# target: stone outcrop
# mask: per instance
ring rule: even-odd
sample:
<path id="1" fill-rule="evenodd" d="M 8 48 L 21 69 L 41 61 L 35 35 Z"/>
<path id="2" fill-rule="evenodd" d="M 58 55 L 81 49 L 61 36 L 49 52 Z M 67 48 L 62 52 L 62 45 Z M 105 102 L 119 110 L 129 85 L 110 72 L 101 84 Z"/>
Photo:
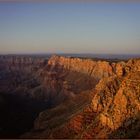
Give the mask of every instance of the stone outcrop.
<path id="1" fill-rule="evenodd" d="M 19 96 L 28 100 L 34 100 L 37 102 L 45 104 L 46 109 L 41 106 L 44 110 L 39 110 L 41 111 L 38 116 L 34 121 L 34 125 L 32 129 L 20 137 L 23 138 L 130 138 L 136 135 L 139 139 L 139 128 L 140 95 L 140 59 L 131 59 L 127 62 L 122 61 L 118 62 L 111 62 L 96 60 L 76 58 L 57 56 L 53 56 L 49 59 L 43 58 L 39 58 L 15 56 L 10 56 L 4 57 L 0 57 L 0 86 L 1 92 Z M 3 98 L 0 98 L 0 103 L 3 103 Z"/>
<path id="2" fill-rule="evenodd" d="M 89 74 L 95 78 L 93 74 L 96 70 L 97 63 L 98 63 L 98 69 L 100 64 L 101 70 L 99 69 L 98 70 L 102 77 L 96 85 L 94 90 L 94 86 L 89 92 L 92 98 L 91 103 L 83 107 L 81 111 L 77 111 L 77 113 L 71 111 L 72 117 L 62 122 L 57 125 L 50 127 L 52 128 L 46 127 L 51 123 L 49 120 L 49 116 L 45 113 L 50 112 L 47 110 L 42 112 L 36 120 L 34 130 L 30 133 L 24 135 L 23 137 L 32 138 L 130 138 L 135 137 L 139 138 L 139 132 L 140 126 L 139 128 L 140 118 L 139 120 L 140 102 L 139 98 L 140 96 L 140 59 L 135 59 L 129 60 L 127 63 L 123 62 L 114 63 L 106 65 L 106 63 L 96 62 L 91 64 L 93 68 L 92 72 L 89 70 L 82 68 L 78 69 L 78 64 L 72 67 L 69 67 L 68 63 L 65 63 L 69 60 L 62 57 L 62 61 L 58 61 L 59 57 L 54 57 L 54 61 L 50 60 L 49 63 L 55 70 L 56 63 L 61 66 L 67 64 L 66 69 L 71 69 L 71 71 L 82 71 L 85 73 Z M 79 60 L 78 58 L 78 62 L 88 63 L 87 66 L 91 60 Z M 52 119 L 52 122 L 59 122 L 64 116 L 60 119 Z M 97 73 L 96 78 L 98 79 L 100 77 Z M 107 70 L 108 74 L 102 74 Z M 56 115 L 50 115 L 50 117 L 54 117 Z M 40 126 L 44 126 L 41 130 Z M 70 61 L 74 61 L 73 59 Z M 59 110 L 55 109 L 59 112 Z"/>
<path id="3" fill-rule="evenodd" d="M 113 75 L 114 73 L 112 69 L 112 66 L 108 63 L 110 62 L 100 61 L 95 61 L 88 59 L 70 58 L 58 56 L 52 56 L 49 60 L 47 66 L 46 66 L 38 71 L 38 73 L 37 73 L 43 82 L 42 81 L 44 88 L 45 86 L 45 92 L 46 92 L 49 99 L 48 100 L 52 99 L 52 104 L 58 103 L 62 102 L 63 99 L 73 98 L 77 95 L 75 94 L 80 94 L 81 92 L 93 89 L 102 77 L 107 77 Z"/>
<path id="4" fill-rule="evenodd" d="M 69 58 L 58 56 L 53 56 L 53 58 L 52 56 L 48 62 L 48 65 L 52 66 L 52 70 L 55 67 L 59 66 L 62 67 L 67 70 L 72 71 L 79 72 L 87 75 L 92 77 L 96 77 L 97 79 L 101 79 L 103 77 L 107 77 L 113 74 L 112 68 L 109 63 L 110 62 L 102 61 L 94 61 L 90 59 L 71 58 Z"/>

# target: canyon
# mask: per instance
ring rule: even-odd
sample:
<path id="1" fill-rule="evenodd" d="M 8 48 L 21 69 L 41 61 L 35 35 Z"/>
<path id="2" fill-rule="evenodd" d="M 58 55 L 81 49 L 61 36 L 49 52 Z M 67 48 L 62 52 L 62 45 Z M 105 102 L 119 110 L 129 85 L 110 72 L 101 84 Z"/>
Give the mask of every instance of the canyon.
<path id="1" fill-rule="evenodd" d="M 140 132 L 139 134 L 140 124 L 139 126 L 140 120 L 139 114 L 140 108 L 140 59 L 136 58 L 125 60 L 96 60 L 88 58 L 68 57 L 54 55 L 50 57 L 17 56 L 0 56 L 0 109 L 1 113 L 0 118 L 0 138 L 80 138 L 84 139 L 89 138 L 140 138 Z"/>

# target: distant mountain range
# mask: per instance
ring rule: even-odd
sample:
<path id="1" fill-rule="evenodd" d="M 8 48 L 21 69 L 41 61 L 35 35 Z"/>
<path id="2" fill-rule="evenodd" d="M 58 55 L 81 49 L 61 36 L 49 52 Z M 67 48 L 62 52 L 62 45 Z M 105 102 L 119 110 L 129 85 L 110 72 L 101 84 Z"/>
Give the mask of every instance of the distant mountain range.
<path id="1" fill-rule="evenodd" d="M 40 57 L 51 57 L 52 55 L 65 56 L 75 57 L 88 58 L 96 58 L 111 59 L 126 59 L 135 58 L 139 58 L 140 56 L 140 54 L 100 54 L 84 53 L 76 53 L 78 54 L 74 53 L 43 53 L 39 54 L 1 54 L 0 56 L 25 56 Z"/>

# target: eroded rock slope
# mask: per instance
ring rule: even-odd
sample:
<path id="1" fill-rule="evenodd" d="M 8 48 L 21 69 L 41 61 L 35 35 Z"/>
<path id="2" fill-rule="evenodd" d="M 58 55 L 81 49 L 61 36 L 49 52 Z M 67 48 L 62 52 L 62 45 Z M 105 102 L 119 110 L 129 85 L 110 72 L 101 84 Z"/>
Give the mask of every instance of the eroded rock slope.
<path id="1" fill-rule="evenodd" d="M 140 94 L 140 59 L 132 59 L 127 62 L 122 61 L 118 62 L 97 61 L 89 59 L 71 58 L 69 57 L 53 56 L 50 59 L 40 58 L 33 59 L 32 57 L 27 58 L 25 57 L 2 58 L 0 65 L 0 86 L 2 94 L 0 95 L 7 94 L 18 95 L 21 100 L 28 101 L 26 108 L 33 110 L 35 115 L 30 119 L 33 124 L 30 124 L 27 129 L 21 131 L 17 136 L 21 135 L 21 138 L 124 138 L 139 137 L 139 120 L 140 100 L 139 102 Z M 27 118 L 31 115 L 27 110 Z M 39 111 L 34 111 L 36 107 Z M 32 101 L 34 103 L 31 108 Z M 23 108 L 24 104 L 21 105 Z"/>
<path id="2" fill-rule="evenodd" d="M 54 56 L 49 60 L 48 65 L 52 71 L 57 69 L 56 73 L 60 72 L 61 74 L 64 69 L 70 70 L 70 72 L 78 72 L 86 74 L 86 77 L 89 76 L 93 78 L 91 82 L 97 82 L 91 86 L 84 95 L 86 95 L 85 98 L 89 95 L 89 104 L 84 105 L 80 108 L 73 106 L 67 102 L 50 110 L 47 110 L 41 113 L 35 121 L 34 126 L 30 133 L 26 133 L 23 137 L 31 138 L 126 138 L 139 137 L 139 126 L 140 94 L 140 59 L 133 59 L 126 62 L 111 63 L 105 62 L 78 59 L 76 58 L 72 59 Z M 83 87 L 86 82 L 84 78 L 83 86 L 80 80 L 77 84 L 76 81 L 79 77 L 74 74 L 70 76 L 76 78 L 72 82 L 76 83 L 77 88 L 79 83 Z M 78 104 L 81 100 L 79 96 L 76 96 L 74 104 Z M 81 92 L 79 90 L 77 94 Z M 82 100 L 84 97 L 82 95 Z M 58 70 L 61 69 L 61 71 Z"/>

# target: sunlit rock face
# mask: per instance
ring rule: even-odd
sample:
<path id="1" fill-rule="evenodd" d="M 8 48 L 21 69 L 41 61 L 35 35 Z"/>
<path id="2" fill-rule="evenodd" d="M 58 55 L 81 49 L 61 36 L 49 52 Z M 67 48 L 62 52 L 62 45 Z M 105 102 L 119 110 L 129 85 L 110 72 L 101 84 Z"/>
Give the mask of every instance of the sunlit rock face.
<path id="1" fill-rule="evenodd" d="M 82 108 L 82 110 L 78 109 L 79 111 L 74 112 L 73 110 L 70 114 L 74 114 L 65 121 L 60 120 L 65 117 L 60 113 L 60 117 L 54 116 L 60 112 L 65 110 L 64 105 L 61 109 L 57 107 L 51 110 L 47 110 L 41 113 L 34 123 L 34 129 L 31 133 L 27 133 L 22 137 L 45 138 L 134 138 L 139 138 L 139 126 L 140 122 L 139 118 L 140 104 L 140 59 L 133 59 L 126 62 L 121 62 L 108 64 L 108 63 L 103 62 L 103 65 L 100 61 L 100 67 L 102 66 L 101 73 L 99 68 L 97 73 L 100 73 L 102 78 L 98 80 L 96 86 L 89 90 L 90 98 L 91 98 L 90 103 Z M 55 69 L 56 63 L 62 66 L 62 62 L 55 60 L 59 58 L 54 56 L 55 62 L 51 60 L 48 65 L 52 65 Z M 77 65 L 70 68 L 68 64 L 66 69 L 76 70 L 81 72 L 83 70 L 77 68 Z M 89 72 L 91 77 L 95 74 L 91 74 L 92 71 L 83 68 L 84 74 Z M 95 68 L 99 62 L 94 62 L 94 61 L 90 64 Z M 61 58 L 64 65 L 65 62 L 65 58 Z M 85 60 L 86 64 L 91 61 L 92 60 Z M 101 77 L 96 75 L 95 79 Z M 107 72 L 104 77 L 104 71 Z M 51 116 L 55 117 L 50 120 Z M 78 63 L 79 61 L 85 61 L 78 59 Z M 54 115 L 50 113 L 57 113 Z M 70 61 L 74 61 L 73 59 Z"/>
<path id="2" fill-rule="evenodd" d="M 1 63 L 0 67 L 1 69 L 1 78 L 5 76 L 2 86 L 3 90 L 18 91 L 18 92 L 22 91 L 26 94 L 32 98 L 43 99 L 53 105 L 54 104 L 60 103 L 61 101 L 66 99 L 69 98 L 74 98 L 76 94 L 78 94 L 81 92 L 94 88 L 95 86 L 99 81 L 102 77 L 107 77 L 114 74 L 113 73 L 112 68 L 108 62 L 102 61 L 97 61 L 97 62 L 89 59 L 69 58 L 58 56 L 53 56 L 48 60 L 41 58 L 24 57 L 18 56 L 14 56 L 10 57 L 4 57 L 0 59 Z M 4 82 L 6 83 L 4 86 Z M 7 81 L 4 80 L 7 79 Z"/>
<path id="3" fill-rule="evenodd" d="M 140 100 L 139 102 L 140 94 L 140 59 L 132 59 L 128 61 L 112 62 L 90 59 L 73 58 L 69 57 L 53 56 L 50 58 L 44 58 L 21 56 L 16 56 L 12 57 L 0 57 L 0 87 L 1 91 L 0 102 L 1 105 L 5 104 L 9 99 L 11 104 L 18 102 L 19 107 L 17 110 L 15 104 L 11 107 L 15 109 L 12 117 L 16 116 L 19 123 L 16 123 L 16 119 L 10 121 L 14 135 L 10 136 L 25 138 L 130 138 L 134 136 L 139 138 L 139 120 Z M 11 127 L 0 122 L 3 127 L 0 131 L 4 134 L 4 127 L 7 126 L 6 134 L 9 134 Z M 5 123 L 10 118 L 4 117 L 8 112 L 6 112 L 1 108 L 4 113 L 2 120 L 5 119 Z M 26 112 L 23 118 L 17 114 L 23 114 L 21 113 Z M 17 128 L 23 128 L 17 134 Z M 7 110 L 9 104 L 4 106 Z M 28 126 L 23 124 L 30 122 Z M 15 129 L 14 123 L 18 124 Z M 19 121 L 22 120 L 22 123 Z"/>
<path id="4" fill-rule="evenodd" d="M 53 67 L 55 67 L 59 66 L 67 70 L 72 71 L 73 71 L 85 74 L 92 77 L 97 77 L 95 78 L 99 79 L 103 77 L 107 77 L 113 74 L 112 69 L 112 68 L 109 64 L 109 62 L 103 61 L 95 61 L 88 59 L 72 58 L 68 58 L 56 56 L 54 56 L 48 61 L 48 65 L 51 65 L 53 70 Z"/>
<path id="5" fill-rule="evenodd" d="M 51 98 L 53 98 L 53 102 L 57 102 L 60 98 L 61 101 L 63 98 L 73 98 L 78 94 L 84 91 L 90 90 L 94 88 L 95 86 L 99 81 L 102 77 L 108 77 L 109 75 L 113 75 L 112 67 L 110 66 L 108 62 L 102 62 L 98 61 L 98 62 L 88 59 L 87 60 L 76 58 L 70 58 L 55 56 L 54 56 L 49 59 L 48 64 L 45 68 L 40 71 L 39 73 L 42 78 L 43 84 L 46 89 L 46 91 L 50 97 Z M 55 98 L 57 98 L 57 101 L 55 101 Z"/>

